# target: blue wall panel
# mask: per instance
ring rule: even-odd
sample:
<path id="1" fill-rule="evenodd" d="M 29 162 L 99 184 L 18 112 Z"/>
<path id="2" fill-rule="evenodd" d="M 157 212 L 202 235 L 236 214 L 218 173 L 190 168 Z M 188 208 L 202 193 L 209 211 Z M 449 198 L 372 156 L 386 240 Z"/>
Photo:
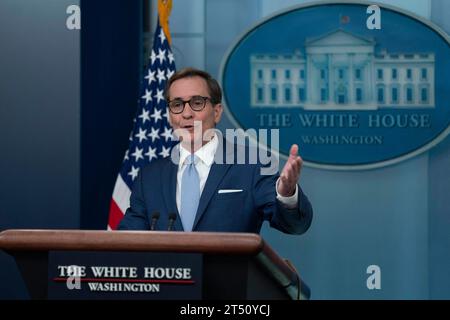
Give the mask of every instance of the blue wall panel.
<path id="1" fill-rule="evenodd" d="M 106 229 L 110 202 L 115 181 L 128 145 L 128 139 L 132 126 L 132 120 L 136 112 L 139 90 L 139 76 L 141 67 L 142 1 L 123 1 L 119 0 L 107 1 L 82 1 L 81 65 L 82 70 L 81 153 L 81 229 Z"/>

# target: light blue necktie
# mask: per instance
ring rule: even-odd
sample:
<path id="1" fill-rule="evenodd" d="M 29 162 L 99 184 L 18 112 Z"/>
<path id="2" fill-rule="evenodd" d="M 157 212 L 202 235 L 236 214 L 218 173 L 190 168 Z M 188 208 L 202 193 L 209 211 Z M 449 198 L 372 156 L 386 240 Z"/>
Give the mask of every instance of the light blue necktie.
<path id="1" fill-rule="evenodd" d="M 191 155 L 184 161 L 187 165 L 184 171 L 182 176 L 181 189 L 181 209 L 180 211 L 183 227 L 185 231 L 192 231 L 193 226 L 199 202 L 200 198 L 200 185 L 199 176 L 195 166 L 195 162 L 196 164 L 198 159 L 195 155 Z"/>

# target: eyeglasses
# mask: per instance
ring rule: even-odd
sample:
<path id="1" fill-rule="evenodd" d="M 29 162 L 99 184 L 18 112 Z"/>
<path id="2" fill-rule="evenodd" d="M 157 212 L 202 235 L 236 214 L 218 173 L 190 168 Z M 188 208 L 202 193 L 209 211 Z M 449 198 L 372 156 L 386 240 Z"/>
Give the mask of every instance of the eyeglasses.
<path id="1" fill-rule="evenodd" d="M 207 100 L 212 100 L 208 97 L 198 96 L 194 96 L 189 100 L 175 99 L 168 102 L 169 109 L 171 113 L 178 114 L 183 113 L 185 106 L 186 103 L 189 103 L 190 108 L 194 111 L 200 111 L 204 109 Z"/>

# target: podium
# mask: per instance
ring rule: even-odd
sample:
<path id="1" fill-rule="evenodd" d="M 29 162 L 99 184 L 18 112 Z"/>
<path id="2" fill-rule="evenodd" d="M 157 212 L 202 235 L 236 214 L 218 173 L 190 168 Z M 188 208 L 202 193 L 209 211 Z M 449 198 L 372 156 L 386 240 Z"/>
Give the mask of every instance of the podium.
<path id="1" fill-rule="evenodd" d="M 73 230 L 7 230 L 0 233 L 0 249 L 13 256 L 32 299 L 106 299 L 123 298 L 123 294 L 132 299 L 194 299 L 217 300 L 250 300 L 309 299 L 310 290 L 290 264 L 278 256 L 274 250 L 257 234 L 241 233 L 185 232 L 138 231 L 95 231 Z M 66 286 L 71 280 L 76 287 L 76 280 L 86 288 L 85 283 L 89 285 L 87 295 L 81 295 L 75 290 Z M 146 291 L 155 289 L 153 293 L 135 293 L 138 289 Z M 118 295 L 117 290 L 128 290 L 131 292 Z M 104 293 L 106 289 L 114 292 Z"/>

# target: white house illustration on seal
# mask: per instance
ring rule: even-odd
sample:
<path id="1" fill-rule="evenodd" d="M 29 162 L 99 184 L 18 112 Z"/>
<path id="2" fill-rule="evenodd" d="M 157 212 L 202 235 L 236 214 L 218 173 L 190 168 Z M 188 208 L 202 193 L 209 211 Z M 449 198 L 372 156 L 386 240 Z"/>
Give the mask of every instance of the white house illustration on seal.
<path id="1" fill-rule="evenodd" d="M 309 110 L 357 110 L 398 109 L 435 108 L 435 53 L 389 53 L 385 50 L 376 51 L 376 44 L 375 40 L 350 33 L 342 29 L 337 30 L 313 39 L 306 39 L 303 52 L 299 49 L 291 54 L 254 54 L 250 56 L 251 70 L 251 107 L 298 107 Z"/>

